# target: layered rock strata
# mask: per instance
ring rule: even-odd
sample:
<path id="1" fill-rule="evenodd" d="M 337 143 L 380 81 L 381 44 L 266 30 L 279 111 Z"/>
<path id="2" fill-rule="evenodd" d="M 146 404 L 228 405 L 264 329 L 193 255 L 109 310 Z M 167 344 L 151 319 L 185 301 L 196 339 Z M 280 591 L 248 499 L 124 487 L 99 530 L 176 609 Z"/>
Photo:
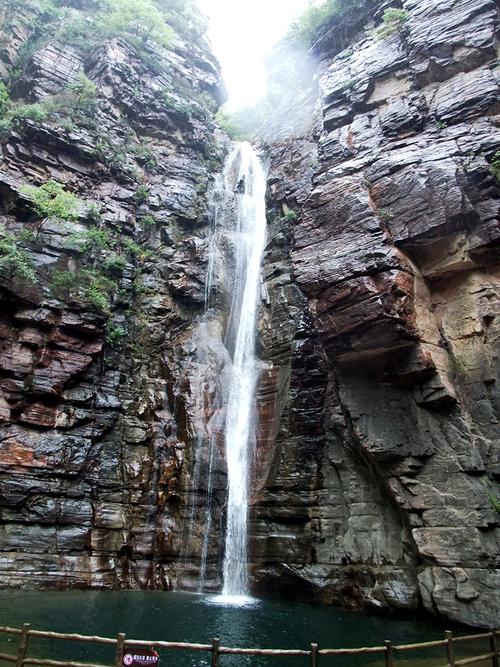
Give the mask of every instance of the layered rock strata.
<path id="1" fill-rule="evenodd" d="M 263 309 L 261 328 L 268 365 L 260 386 L 261 432 L 253 511 L 253 571 L 259 590 L 288 585 L 291 593 L 331 602 L 407 610 L 422 606 L 429 612 L 474 625 L 494 626 L 500 615 L 500 560 L 498 381 L 498 181 L 490 164 L 499 148 L 497 46 L 498 8 L 492 0 L 434 2 L 429 0 L 407 0 L 397 5 L 408 13 L 403 30 L 380 40 L 375 31 L 387 2 L 375 12 L 367 5 L 330 29 L 312 49 L 317 76 L 291 107 L 294 90 L 284 91 L 284 108 L 278 107 L 266 130 L 271 158 L 269 201 L 271 234 L 265 270 L 269 302 Z M 284 80 L 282 57 L 274 60 L 274 78 Z M 278 141 L 272 139 L 278 125 L 282 130 Z"/>
<path id="2" fill-rule="evenodd" d="M 35 282 L 24 280 L 3 265 L 1 280 L 0 417 L 0 585 L 15 587 L 171 587 L 182 548 L 184 516 L 190 504 L 191 445 L 196 433 L 193 404 L 199 400 L 192 383 L 197 371 L 193 324 L 203 307 L 208 219 L 208 188 L 223 164 L 225 139 L 216 126 L 212 115 L 224 97 L 218 66 L 201 36 L 193 39 L 178 32 L 170 50 L 148 45 L 140 55 L 121 38 L 109 38 L 92 50 L 63 40 L 39 42 L 34 34 L 37 12 L 35 4 L 5 16 L 1 68 L 5 76 L 12 72 L 11 97 L 15 103 L 59 103 L 47 118 L 25 118 L 3 138 L 0 178 L 0 221 L 11 238 L 31 230 L 24 249 L 37 274 Z M 104 231 L 104 242 L 120 248 L 118 287 L 111 302 L 111 313 L 54 287 L 56 271 L 70 273 L 98 251 L 99 242 L 83 251 L 77 237 L 90 239 L 96 228 Z M 76 221 L 36 214 L 22 186 L 41 186 L 52 179 L 77 196 L 81 204 Z M 95 87 L 91 109 L 83 113 L 72 108 L 71 85 L 82 81 L 82 73 Z M 196 556 L 184 550 L 184 568 Z"/>

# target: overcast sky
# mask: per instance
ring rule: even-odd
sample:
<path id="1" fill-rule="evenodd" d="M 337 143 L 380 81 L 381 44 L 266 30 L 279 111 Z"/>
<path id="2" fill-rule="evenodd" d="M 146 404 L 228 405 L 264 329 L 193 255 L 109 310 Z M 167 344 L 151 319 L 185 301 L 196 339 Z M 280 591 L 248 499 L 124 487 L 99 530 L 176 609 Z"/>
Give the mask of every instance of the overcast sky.
<path id="1" fill-rule="evenodd" d="M 201 9 L 209 18 L 209 36 L 215 53 L 220 61 L 229 96 L 227 107 L 232 110 L 252 104 L 265 93 L 264 57 L 286 32 L 290 24 L 300 11 L 308 4 L 308 0 L 197 0 Z"/>

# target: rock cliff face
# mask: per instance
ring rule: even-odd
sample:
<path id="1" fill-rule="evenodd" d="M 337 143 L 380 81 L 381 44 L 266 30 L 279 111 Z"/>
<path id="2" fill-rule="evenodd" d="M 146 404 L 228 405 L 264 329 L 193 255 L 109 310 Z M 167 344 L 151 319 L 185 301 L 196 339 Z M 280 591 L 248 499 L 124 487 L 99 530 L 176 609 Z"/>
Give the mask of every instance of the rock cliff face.
<path id="1" fill-rule="evenodd" d="M 387 4 L 409 12 L 404 30 L 379 41 L 372 34 L 385 6 L 360 0 L 360 8 L 326 33 L 313 49 L 311 63 L 300 54 L 286 54 L 295 70 L 267 127 L 269 231 L 258 350 L 264 364 L 258 390 L 259 434 L 254 463 L 250 537 L 254 589 L 358 607 L 410 610 L 418 608 L 474 625 L 494 625 L 500 615 L 499 439 L 496 367 L 498 335 L 498 184 L 490 165 L 498 148 L 496 41 L 498 10 L 494 0 L 406 0 Z M 206 480 L 196 474 L 197 439 L 207 422 L 203 397 L 214 395 L 216 385 L 199 382 L 217 355 L 201 329 L 207 259 L 209 191 L 227 153 L 227 140 L 212 118 L 223 96 L 218 67 L 201 37 L 178 32 L 172 49 L 149 48 L 141 55 L 122 38 L 107 39 L 92 50 L 62 34 L 37 42 L 36 10 L 12 1 L 12 13 L 4 12 L 0 73 L 12 79 L 11 98 L 32 105 L 3 136 L 0 178 L 0 222 L 5 227 L 0 294 L 0 585 L 16 587 L 163 587 L 192 585 L 198 574 L 207 499 Z M 207 575 L 210 585 L 218 585 L 225 496 L 223 454 L 217 457 Z M 41 186 L 52 180 L 78 197 L 74 216 L 41 215 L 24 185 Z M 36 272 L 34 283 L 16 269 L 16 249 Z M 88 78 L 95 87 L 83 102 L 82 85 Z M 68 274 L 81 276 L 85 284 L 67 286 Z M 82 2 L 64 2 L 78 13 Z M 284 80 L 280 60 L 274 78 Z M 109 305 L 95 298 L 105 290 Z"/>
<path id="2" fill-rule="evenodd" d="M 25 229 L 32 230 L 24 247 L 36 271 L 36 283 L 18 278 L 13 267 L 2 263 L 1 289 L 0 417 L 2 424 L 0 446 L 0 585 L 48 587 L 170 587 L 181 549 L 185 493 L 189 490 L 190 448 L 194 427 L 187 417 L 194 399 L 190 385 L 194 355 L 193 326 L 203 301 L 208 198 L 206 194 L 214 175 L 222 169 L 225 138 L 216 127 L 212 116 L 224 95 L 218 67 L 203 41 L 179 33 L 171 50 L 149 48 L 141 57 L 122 39 L 109 39 L 91 50 L 70 45 L 68 41 L 36 42 L 37 9 L 5 13 L 1 68 L 11 73 L 21 54 L 31 52 L 11 87 L 13 100 L 56 106 L 47 118 L 23 119 L 3 138 L 0 180 L 0 220 L 13 240 Z M 106 230 L 103 242 L 114 248 L 108 259 L 119 256 L 110 316 L 81 296 L 54 288 L 55 270 L 75 272 L 94 253 L 103 253 L 93 241 L 96 229 Z M 81 203 L 76 221 L 34 214 L 21 186 L 46 184 L 51 178 L 78 196 Z M 83 73 L 96 86 L 90 108 L 82 111 L 68 91 Z M 184 567 L 190 564 L 190 553 L 184 553 Z"/>
<path id="3" fill-rule="evenodd" d="M 317 77 L 299 97 L 293 88 L 283 93 L 284 101 L 267 128 L 271 159 L 269 200 L 270 240 L 265 268 L 269 299 L 263 310 L 261 328 L 268 368 L 260 387 L 261 430 L 254 495 L 252 539 L 254 576 L 260 591 L 274 586 L 322 600 L 403 609 L 422 607 L 431 612 L 475 625 L 495 625 L 500 614 L 500 517 L 497 506 L 499 465 L 498 386 L 498 183 L 489 164 L 499 148 L 496 43 L 498 8 L 492 0 L 409 0 L 349 13 L 313 47 Z M 408 12 L 404 29 L 380 40 L 373 34 L 384 8 L 397 6 Z M 278 57 L 273 77 L 290 82 Z"/>

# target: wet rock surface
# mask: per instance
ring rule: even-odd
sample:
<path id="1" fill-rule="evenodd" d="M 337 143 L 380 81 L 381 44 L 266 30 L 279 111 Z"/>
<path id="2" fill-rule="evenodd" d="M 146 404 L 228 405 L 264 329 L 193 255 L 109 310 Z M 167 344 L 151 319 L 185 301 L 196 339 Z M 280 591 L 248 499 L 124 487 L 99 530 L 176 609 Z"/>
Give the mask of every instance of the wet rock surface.
<path id="1" fill-rule="evenodd" d="M 291 122 L 288 139 L 268 142 L 271 159 L 269 205 L 271 219 L 266 279 L 269 302 L 263 309 L 261 329 L 268 366 L 259 398 L 265 416 L 257 459 L 265 474 L 255 482 L 251 537 L 254 580 L 259 591 L 285 586 L 292 595 L 344 604 L 400 610 L 418 608 L 471 625 L 495 626 L 500 612 L 499 552 L 500 518 L 493 498 L 498 497 L 498 317 L 492 312 L 498 305 L 498 182 L 489 164 L 500 145 L 498 126 L 498 77 L 495 56 L 498 9 L 493 2 L 404 0 L 402 7 L 409 13 L 404 31 L 376 40 L 373 21 L 334 27 L 315 47 L 320 88 L 316 100 L 300 103 L 293 113 L 313 119 L 299 137 Z"/>

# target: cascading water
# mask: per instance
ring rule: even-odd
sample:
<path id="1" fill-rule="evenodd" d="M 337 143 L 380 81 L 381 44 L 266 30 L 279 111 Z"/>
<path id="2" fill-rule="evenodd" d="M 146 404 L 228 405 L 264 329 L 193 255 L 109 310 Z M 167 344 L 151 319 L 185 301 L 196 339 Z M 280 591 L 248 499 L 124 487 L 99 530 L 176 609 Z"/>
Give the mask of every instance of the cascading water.
<path id="1" fill-rule="evenodd" d="M 231 307 L 228 344 L 232 349 L 232 369 L 226 408 L 225 437 L 228 477 L 227 523 L 223 572 L 223 595 L 237 596 L 247 594 L 247 524 L 250 452 L 253 443 L 252 430 L 255 395 L 258 371 L 255 353 L 256 321 L 261 279 L 261 263 L 266 237 L 266 218 L 265 205 L 266 177 L 262 165 L 249 143 L 238 144 L 228 163 L 227 173 L 237 174 L 232 184 L 236 195 L 238 215 L 236 237 L 235 287 Z M 238 165 L 237 173 L 232 166 L 236 160 Z"/>
<path id="2" fill-rule="evenodd" d="M 182 559 L 186 567 L 199 540 L 195 528 L 202 522 L 202 531 L 198 591 L 204 590 L 208 565 L 220 551 L 213 541 L 212 528 L 214 521 L 214 479 L 222 466 L 218 444 L 224 442 L 227 467 L 227 521 L 223 569 L 223 596 L 241 596 L 247 594 L 247 515 L 250 459 L 255 438 L 255 394 L 258 375 L 258 361 L 255 356 L 256 319 L 260 292 L 260 268 L 266 235 L 265 199 L 266 176 L 258 157 L 247 142 L 236 145 L 213 189 L 211 205 L 211 229 L 208 248 L 208 264 L 205 288 L 205 310 L 193 339 L 195 350 L 190 382 L 192 398 L 191 420 L 196 434 L 193 443 L 193 470 L 191 484 L 191 500 L 183 544 Z M 206 507 L 202 519 L 197 508 L 199 495 L 206 482 Z"/>

